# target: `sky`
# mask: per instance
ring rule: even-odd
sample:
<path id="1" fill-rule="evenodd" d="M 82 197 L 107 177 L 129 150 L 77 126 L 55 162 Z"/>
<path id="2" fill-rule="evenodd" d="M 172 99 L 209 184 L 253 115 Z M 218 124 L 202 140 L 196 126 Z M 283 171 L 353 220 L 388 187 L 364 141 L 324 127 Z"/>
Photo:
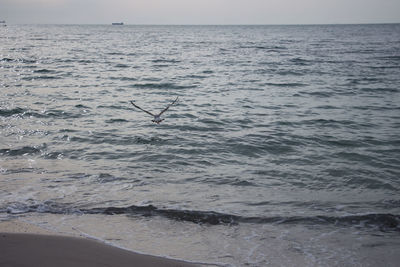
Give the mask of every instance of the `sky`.
<path id="1" fill-rule="evenodd" d="M 0 20 L 6 20 L 8 24 L 109 24 L 113 22 L 123 22 L 127 24 L 320 24 L 365 23 L 400 23 L 400 0 L 0 0 Z"/>

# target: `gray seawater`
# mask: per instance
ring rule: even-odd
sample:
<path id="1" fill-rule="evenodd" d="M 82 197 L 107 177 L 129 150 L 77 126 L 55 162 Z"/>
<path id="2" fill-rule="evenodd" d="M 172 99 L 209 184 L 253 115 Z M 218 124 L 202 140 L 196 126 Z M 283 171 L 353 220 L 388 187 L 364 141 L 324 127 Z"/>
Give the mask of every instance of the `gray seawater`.
<path id="1" fill-rule="evenodd" d="M 61 232 L 78 232 L 128 249 L 196 262 L 235 266 L 356 266 L 396 265 L 399 261 L 400 244 L 400 24 L 379 25 L 239 26 L 127 26 L 87 25 L 10 25 L 0 30 L 0 219 L 5 220 L 16 218 Z M 153 112 L 160 111 L 178 96 L 180 100 L 165 113 L 165 120 L 159 125 L 152 123 L 149 115 L 134 108 L 129 101 Z"/>

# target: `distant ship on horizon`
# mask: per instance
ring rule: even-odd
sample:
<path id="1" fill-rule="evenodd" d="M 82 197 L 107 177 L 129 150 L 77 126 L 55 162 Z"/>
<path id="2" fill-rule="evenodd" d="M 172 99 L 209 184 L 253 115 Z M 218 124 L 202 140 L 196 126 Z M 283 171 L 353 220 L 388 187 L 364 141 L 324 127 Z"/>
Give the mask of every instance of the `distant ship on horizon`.
<path id="1" fill-rule="evenodd" d="M 122 22 L 116 22 L 112 23 L 112 25 L 124 25 L 124 23 Z"/>
<path id="2" fill-rule="evenodd" d="M 6 22 L 7 21 L 3 20 L 1 21 L 0 22 L 0 26 L 7 26 L 6 23 Z"/>

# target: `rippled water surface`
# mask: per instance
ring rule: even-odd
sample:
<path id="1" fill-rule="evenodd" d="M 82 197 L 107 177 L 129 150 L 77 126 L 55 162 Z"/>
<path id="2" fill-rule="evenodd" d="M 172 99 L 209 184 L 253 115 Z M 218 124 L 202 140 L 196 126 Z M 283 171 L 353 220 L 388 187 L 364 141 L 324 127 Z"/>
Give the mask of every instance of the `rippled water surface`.
<path id="1" fill-rule="evenodd" d="M 11 25 L 0 30 L 0 218 L 6 220 L 16 217 L 62 231 L 73 228 L 90 235 L 130 249 L 198 262 L 256 266 L 275 265 L 361 265 L 366 266 L 384 262 L 394 266 L 394 256 L 399 255 L 400 203 L 400 24 L 384 25 L 273 26 L 165 26 Z M 133 107 L 129 100 L 156 114 L 176 98 L 180 98 L 164 115 L 165 120 L 159 125 L 152 123 L 149 115 Z M 154 248 L 154 239 L 160 247 Z"/>

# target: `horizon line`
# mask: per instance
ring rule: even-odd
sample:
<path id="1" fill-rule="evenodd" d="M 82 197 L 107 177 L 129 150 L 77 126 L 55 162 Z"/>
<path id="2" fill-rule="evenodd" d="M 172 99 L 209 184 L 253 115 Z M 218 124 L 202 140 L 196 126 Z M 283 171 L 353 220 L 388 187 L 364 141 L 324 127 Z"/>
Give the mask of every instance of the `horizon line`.
<path id="1" fill-rule="evenodd" d="M 220 23 L 214 24 L 210 23 L 210 24 L 203 23 L 195 24 L 188 23 L 176 24 L 167 24 L 145 23 L 127 23 L 120 21 L 124 25 L 111 25 L 116 22 L 104 23 L 10 23 L 5 23 L 8 25 L 94 25 L 101 25 L 108 26 L 106 25 L 115 26 L 302 26 L 337 25 L 375 25 L 396 24 L 400 24 L 400 22 L 372 22 L 350 23 L 343 22 L 339 23 L 264 23 L 250 23 L 236 24 L 230 23 L 224 24 Z"/>

